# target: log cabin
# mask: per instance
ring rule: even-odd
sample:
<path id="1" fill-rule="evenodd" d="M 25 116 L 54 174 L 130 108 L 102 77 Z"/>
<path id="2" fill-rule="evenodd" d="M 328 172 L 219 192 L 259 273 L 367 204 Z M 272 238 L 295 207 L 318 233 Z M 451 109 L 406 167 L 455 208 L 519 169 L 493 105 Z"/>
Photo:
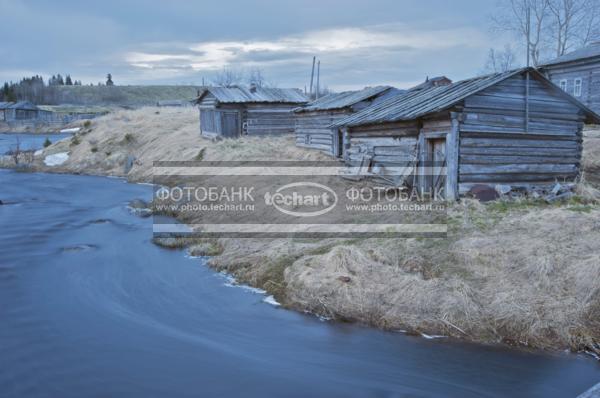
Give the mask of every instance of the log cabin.
<path id="1" fill-rule="evenodd" d="M 572 95 L 595 112 L 600 112 L 600 42 L 595 42 L 590 45 L 569 53 L 547 62 L 540 67 L 544 74 L 554 83 L 566 92 Z"/>
<path id="2" fill-rule="evenodd" d="M 220 137 L 235 138 L 244 135 L 275 135 L 290 134 L 294 132 L 294 118 L 293 109 L 309 101 L 300 90 L 294 89 L 268 88 L 251 85 L 249 88 L 239 86 L 225 87 L 205 87 L 199 91 L 198 96 L 194 101 L 199 109 L 201 135 L 208 137 Z"/>
<path id="3" fill-rule="evenodd" d="M 446 85 L 408 93 L 382 102 L 339 121 L 332 126 L 342 130 L 345 162 L 375 176 L 386 176 L 386 169 L 405 169 L 402 183 L 411 185 L 428 192 L 440 191 L 440 195 L 449 200 L 467 192 L 476 184 L 485 184 L 494 187 L 500 184 L 527 188 L 552 185 L 557 181 L 573 181 L 579 176 L 582 151 L 582 130 L 585 123 L 599 123 L 600 117 L 579 101 L 556 86 L 533 67 L 516 70 L 469 79 Z"/>
<path id="4" fill-rule="evenodd" d="M 295 109 L 295 123 L 296 145 L 302 147 L 320 150 L 337 157 L 341 157 L 341 148 L 338 130 L 330 127 L 334 122 L 390 97 L 405 92 L 389 86 L 365 87 L 364 90 L 352 91 L 330 94 L 315 100 L 302 107 Z"/>

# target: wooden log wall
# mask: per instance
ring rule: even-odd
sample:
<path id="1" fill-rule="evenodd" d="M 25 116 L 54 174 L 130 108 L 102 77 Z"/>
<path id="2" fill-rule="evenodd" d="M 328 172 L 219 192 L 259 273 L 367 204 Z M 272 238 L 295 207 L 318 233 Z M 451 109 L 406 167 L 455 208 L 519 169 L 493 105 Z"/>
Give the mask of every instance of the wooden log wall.
<path id="1" fill-rule="evenodd" d="M 515 76 L 466 99 L 460 116 L 459 167 L 459 189 L 461 193 L 468 191 L 473 184 L 482 183 L 493 185 L 504 184 L 515 186 L 547 185 L 557 181 L 572 181 L 578 176 L 582 151 L 582 138 L 583 118 L 576 106 L 550 89 L 542 82 L 530 79 L 529 122 L 527 127 L 525 115 L 525 79 L 521 76 Z"/>
<path id="2" fill-rule="evenodd" d="M 576 60 L 572 62 L 547 67 L 544 71 L 551 81 L 559 87 L 561 80 L 566 81 L 568 94 L 575 95 L 575 79 L 581 79 L 582 83 L 581 95 L 576 98 L 599 114 L 600 110 L 600 58 L 586 60 Z"/>
<path id="3" fill-rule="evenodd" d="M 250 135 L 277 135 L 290 134 L 294 132 L 294 113 L 291 111 L 299 105 L 277 104 L 247 104 L 246 109 L 243 115 L 243 133 Z"/>
<path id="4" fill-rule="evenodd" d="M 331 129 L 329 126 L 333 123 L 348 115 L 350 112 L 346 110 L 334 110 L 332 111 L 322 111 L 300 112 L 295 114 L 295 124 L 296 144 L 297 146 L 321 150 L 329 154 L 334 155 L 334 143 L 335 139 L 334 134 L 337 134 L 337 129 Z"/>
<path id="5" fill-rule="evenodd" d="M 347 165 L 354 166 L 359 166 L 365 156 L 370 157 L 373 166 L 383 167 L 405 166 L 407 162 L 413 161 L 417 153 L 417 141 L 419 130 L 417 122 L 398 123 L 392 123 L 370 126 L 361 126 L 349 130 L 344 143 L 346 145 L 345 160 Z"/>

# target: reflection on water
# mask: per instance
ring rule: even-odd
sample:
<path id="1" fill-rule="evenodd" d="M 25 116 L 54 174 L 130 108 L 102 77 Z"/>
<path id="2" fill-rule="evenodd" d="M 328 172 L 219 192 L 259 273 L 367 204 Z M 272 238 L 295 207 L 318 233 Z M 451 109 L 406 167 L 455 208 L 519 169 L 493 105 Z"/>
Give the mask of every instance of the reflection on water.
<path id="1" fill-rule="evenodd" d="M 152 192 L 149 186 L 131 185 L 115 179 L 61 175 L 27 174 L 0 171 L 0 199 L 9 204 L 0 207 L 0 396 L 5 397 L 161 397 L 199 396 L 262 397 L 272 396 L 379 397 L 574 397 L 600 380 L 600 366 L 583 356 L 535 354 L 411 337 L 354 326 L 322 322 L 313 317 L 279 309 L 263 302 L 264 296 L 249 290 L 229 287 L 228 279 L 206 268 L 201 259 L 186 258 L 182 252 L 164 250 L 151 244 L 151 219 L 134 217 L 125 207 L 132 198 L 148 199 Z"/>

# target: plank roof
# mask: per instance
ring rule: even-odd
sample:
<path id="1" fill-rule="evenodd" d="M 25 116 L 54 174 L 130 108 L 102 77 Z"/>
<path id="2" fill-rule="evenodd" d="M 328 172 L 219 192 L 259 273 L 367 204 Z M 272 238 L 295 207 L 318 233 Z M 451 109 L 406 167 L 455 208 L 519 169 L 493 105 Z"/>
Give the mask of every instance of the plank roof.
<path id="1" fill-rule="evenodd" d="M 36 105 L 28 101 L 20 101 L 8 106 L 7 108 L 10 109 L 29 110 L 39 110 Z"/>
<path id="2" fill-rule="evenodd" d="M 297 112 L 343 109 L 380 95 L 395 88 L 388 86 L 376 86 L 374 87 L 367 87 L 361 90 L 348 91 L 330 94 L 315 100 L 302 107 L 295 110 Z M 402 91 L 396 90 L 400 93 Z"/>
<path id="3" fill-rule="evenodd" d="M 543 81 L 553 90 L 583 110 L 590 121 L 596 123 L 600 122 L 600 117 L 587 107 L 570 95 L 561 90 L 536 70 L 532 68 L 522 68 L 516 70 L 477 77 L 457 82 L 444 86 L 438 86 L 393 97 L 340 120 L 335 123 L 330 127 L 363 125 L 412 120 L 448 109 L 458 104 L 468 97 L 509 78 L 529 71 L 533 77 Z"/>
<path id="4" fill-rule="evenodd" d="M 556 58 L 543 64 L 542 67 L 548 66 L 575 61 L 596 57 L 600 57 L 600 41 L 599 41 L 569 53 Z"/>
<path id="5" fill-rule="evenodd" d="M 0 109 L 6 109 L 10 107 L 10 106 L 14 104 L 13 102 L 0 102 Z"/>
<path id="6" fill-rule="evenodd" d="M 287 88 L 273 88 L 257 87 L 252 89 L 240 86 L 225 87 L 213 86 L 207 86 L 200 90 L 199 94 L 195 101 L 197 103 L 209 93 L 213 95 L 219 103 L 280 103 L 303 104 L 309 101 L 299 89 Z"/>

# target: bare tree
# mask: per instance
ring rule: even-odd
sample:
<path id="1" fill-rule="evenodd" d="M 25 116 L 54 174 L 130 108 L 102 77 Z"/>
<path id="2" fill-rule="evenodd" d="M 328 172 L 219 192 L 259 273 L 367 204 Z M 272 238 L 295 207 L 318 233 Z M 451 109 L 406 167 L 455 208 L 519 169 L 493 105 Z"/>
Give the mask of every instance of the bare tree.
<path id="1" fill-rule="evenodd" d="M 587 45 L 592 41 L 598 38 L 600 34 L 600 3 L 596 0 L 547 0 L 550 17 L 550 26 L 556 57 L 563 55 L 571 49 Z"/>
<path id="2" fill-rule="evenodd" d="M 504 50 L 499 50 L 492 48 L 489 49 L 488 58 L 485 65 L 485 72 L 490 73 L 494 73 L 505 72 L 511 70 L 515 67 L 516 60 L 516 56 L 515 52 L 510 44 L 506 44 L 503 49 Z"/>
<path id="3" fill-rule="evenodd" d="M 540 60 L 540 55 L 545 49 L 549 32 L 549 25 L 548 21 L 549 17 L 548 0 L 500 0 L 498 4 L 498 12 L 492 18 L 492 28 L 496 31 L 502 31 L 511 33 L 518 38 L 523 40 L 519 42 L 527 44 L 527 8 L 530 7 L 531 13 L 531 22 L 529 40 L 530 55 L 534 65 L 538 65 Z"/>
<path id="4" fill-rule="evenodd" d="M 573 49 L 583 46 L 600 37 L 600 2 L 596 0 L 499 0 L 497 11 L 492 18 L 492 27 L 493 31 L 512 33 L 525 48 L 527 44 L 527 11 L 529 7 L 531 14 L 531 22 L 529 40 L 530 55 L 534 66 L 538 66 L 542 59 L 560 56 Z"/>
<path id="5" fill-rule="evenodd" d="M 17 136 L 14 138 L 16 139 L 16 143 L 14 148 L 10 153 L 16 166 L 20 165 L 19 164 L 19 159 L 21 154 L 20 143 L 20 139 L 17 134 Z"/>
<path id="6" fill-rule="evenodd" d="M 250 85 L 254 85 L 258 87 L 268 87 L 269 84 L 267 82 L 262 69 L 257 67 L 253 68 L 250 68 L 247 73 L 247 84 Z"/>
<path id="7" fill-rule="evenodd" d="M 217 72 L 211 82 L 215 85 L 226 87 L 229 87 L 243 83 L 243 73 L 237 70 L 227 68 L 223 68 L 223 69 Z"/>

